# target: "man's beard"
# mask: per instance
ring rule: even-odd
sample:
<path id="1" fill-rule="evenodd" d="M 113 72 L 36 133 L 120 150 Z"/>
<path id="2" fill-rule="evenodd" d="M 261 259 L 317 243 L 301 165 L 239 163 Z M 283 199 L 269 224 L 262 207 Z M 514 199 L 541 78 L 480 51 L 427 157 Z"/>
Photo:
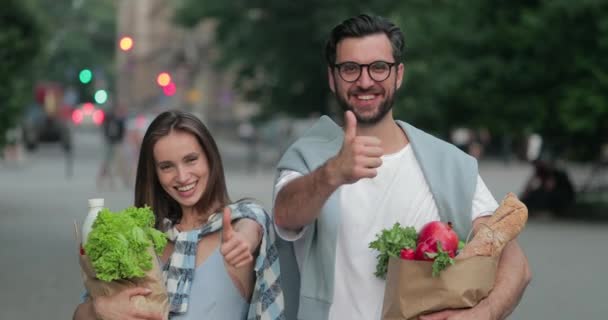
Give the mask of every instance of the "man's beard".
<path id="1" fill-rule="evenodd" d="M 351 110 L 357 119 L 357 123 L 365 125 L 372 125 L 377 123 L 385 117 L 388 112 L 392 109 L 397 88 L 395 82 L 395 87 L 393 93 L 385 98 L 385 100 L 381 102 L 377 109 L 377 113 L 372 115 L 371 117 L 364 117 L 356 112 L 352 105 L 351 105 L 340 95 L 336 91 L 334 94 L 340 106 L 344 112 Z M 363 94 L 372 92 L 375 93 L 374 90 L 357 90 L 350 94 L 352 95 Z"/>

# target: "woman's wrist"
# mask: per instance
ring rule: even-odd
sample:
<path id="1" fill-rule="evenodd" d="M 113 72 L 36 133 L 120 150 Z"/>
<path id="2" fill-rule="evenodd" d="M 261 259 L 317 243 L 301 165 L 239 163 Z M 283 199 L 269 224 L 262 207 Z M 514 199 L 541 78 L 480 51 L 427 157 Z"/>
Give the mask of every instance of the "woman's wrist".
<path id="1" fill-rule="evenodd" d="M 261 226 L 254 220 L 245 218 L 246 219 L 240 219 L 235 225 L 235 231 L 241 233 L 250 243 L 250 251 L 253 253 L 257 252 L 257 250 L 262 239 L 263 230 Z"/>
<path id="2" fill-rule="evenodd" d="M 93 315 L 94 319 L 102 319 L 102 317 L 99 311 L 101 310 L 100 303 L 103 304 L 103 297 L 98 297 L 98 298 L 90 300 L 90 306 L 91 314 Z"/>

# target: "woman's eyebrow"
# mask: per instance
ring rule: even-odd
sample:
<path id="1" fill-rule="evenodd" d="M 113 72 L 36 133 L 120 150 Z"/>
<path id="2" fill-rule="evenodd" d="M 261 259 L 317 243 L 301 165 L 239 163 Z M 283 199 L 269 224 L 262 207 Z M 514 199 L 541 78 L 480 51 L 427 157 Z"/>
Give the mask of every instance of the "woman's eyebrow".
<path id="1" fill-rule="evenodd" d="M 156 164 L 157 166 L 162 165 L 169 165 L 173 163 L 170 161 L 157 161 Z"/>

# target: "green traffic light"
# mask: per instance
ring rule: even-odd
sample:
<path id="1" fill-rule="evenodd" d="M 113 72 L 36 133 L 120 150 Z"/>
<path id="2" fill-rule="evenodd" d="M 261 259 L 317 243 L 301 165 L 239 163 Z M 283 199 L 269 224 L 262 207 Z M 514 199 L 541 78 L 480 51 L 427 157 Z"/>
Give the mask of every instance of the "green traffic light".
<path id="1" fill-rule="evenodd" d="M 108 95 L 106 91 L 102 89 L 96 91 L 94 96 L 94 100 L 99 104 L 103 104 L 107 101 Z"/>
<path id="2" fill-rule="evenodd" d="M 92 79 L 93 75 L 90 69 L 84 69 L 80 71 L 79 75 L 79 79 L 81 83 L 85 84 L 89 83 Z"/>

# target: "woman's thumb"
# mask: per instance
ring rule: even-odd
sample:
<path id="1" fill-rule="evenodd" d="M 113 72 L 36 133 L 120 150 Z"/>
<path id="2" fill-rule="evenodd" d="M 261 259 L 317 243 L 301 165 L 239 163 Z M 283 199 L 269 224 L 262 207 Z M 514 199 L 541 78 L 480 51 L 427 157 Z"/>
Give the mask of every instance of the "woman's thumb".
<path id="1" fill-rule="evenodd" d="M 226 241 L 232 238 L 234 232 L 231 223 L 232 219 L 231 218 L 231 210 L 229 207 L 225 207 L 223 211 L 222 232 L 222 241 Z"/>

